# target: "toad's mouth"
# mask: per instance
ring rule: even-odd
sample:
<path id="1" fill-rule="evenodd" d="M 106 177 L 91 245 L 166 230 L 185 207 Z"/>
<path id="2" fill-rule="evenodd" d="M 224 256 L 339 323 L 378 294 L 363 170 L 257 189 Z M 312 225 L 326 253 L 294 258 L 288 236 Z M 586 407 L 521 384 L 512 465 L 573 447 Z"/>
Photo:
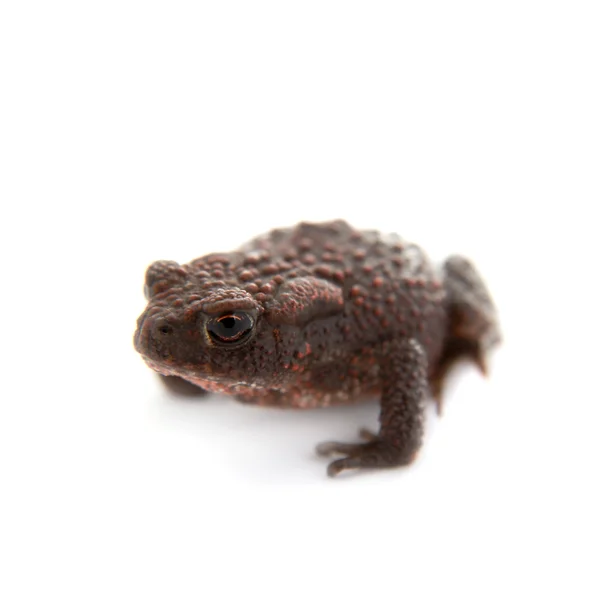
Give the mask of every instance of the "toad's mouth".
<path id="1" fill-rule="evenodd" d="M 218 378 L 213 374 L 213 369 L 209 363 L 199 364 L 170 364 L 174 359 L 165 359 L 158 361 L 143 354 L 143 359 L 150 368 L 162 375 L 169 376 L 177 376 L 189 380 L 194 377 L 217 381 Z"/>
<path id="2" fill-rule="evenodd" d="M 209 392 L 231 394 L 250 394 L 267 389 L 264 385 L 255 382 L 239 381 L 235 379 L 228 380 L 221 375 L 214 374 L 209 364 L 203 365 L 200 373 L 197 365 L 169 366 L 169 365 L 144 356 L 143 358 L 149 367 L 158 373 L 165 376 L 174 376 L 179 377 Z"/>

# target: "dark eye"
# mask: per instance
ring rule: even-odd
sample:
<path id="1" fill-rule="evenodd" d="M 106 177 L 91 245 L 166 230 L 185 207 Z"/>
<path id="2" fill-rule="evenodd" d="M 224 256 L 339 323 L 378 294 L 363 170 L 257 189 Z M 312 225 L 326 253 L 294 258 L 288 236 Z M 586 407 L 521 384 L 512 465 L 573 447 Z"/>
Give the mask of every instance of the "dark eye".
<path id="1" fill-rule="evenodd" d="M 238 343 L 247 338 L 251 332 L 254 324 L 253 320 L 248 314 L 241 312 L 231 312 L 209 320 L 206 325 L 208 333 L 212 340 L 218 343 L 227 344 Z"/>

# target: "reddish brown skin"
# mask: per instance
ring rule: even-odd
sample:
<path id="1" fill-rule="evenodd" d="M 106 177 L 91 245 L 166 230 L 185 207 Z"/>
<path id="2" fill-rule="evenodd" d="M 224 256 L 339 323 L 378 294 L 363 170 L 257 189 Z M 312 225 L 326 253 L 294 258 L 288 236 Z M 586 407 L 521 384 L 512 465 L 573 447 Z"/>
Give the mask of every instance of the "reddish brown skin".
<path id="1" fill-rule="evenodd" d="M 345 455 L 328 466 L 330 476 L 350 468 L 401 466 L 411 463 L 422 441 L 423 401 L 430 390 L 439 400 L 443 379 L 452 362 L 462 357 L 472 358 L 483 370 L 485 353 L 499 338 L 494 307 L 484 284 L 471 264 L 461 257 L 450 257 L 439 270 L 433 266 L 419 247 L 394 237 L 384 237 L 373 231 L 357 231 L 341 220 L 322 224 L 302 223 L 293 228 L 277 229 L 248 243 L 238 252 L 208 255 L 184 265 L 169 261 L 154 262 L 146 272 L 147 308 L 139 319 L 134 344 L 149 366 L 162 375 L 180 377 L 208 391 L 230 394 L 247 403 L 281 407 L 308 408 L 348 403 L 365 398 L 381 398 L 380 433 L 360 432 L 367 442 L 359 444 L 325 443 L 318 446 L 318 453 Z M 209 334 L 207 323 L 232 313 L 247 315 L 252 325 L 244 338 L 233 343 L 220 343 Z"/>

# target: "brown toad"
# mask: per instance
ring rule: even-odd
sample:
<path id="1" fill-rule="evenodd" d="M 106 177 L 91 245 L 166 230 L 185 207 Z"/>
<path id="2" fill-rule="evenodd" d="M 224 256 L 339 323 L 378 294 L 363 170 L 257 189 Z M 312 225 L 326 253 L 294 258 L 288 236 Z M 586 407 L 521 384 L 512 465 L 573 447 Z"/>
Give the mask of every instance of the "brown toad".
<path id="1" fill-rule="evenodd" d="M 184 265 L 169 261 L 154 262 L 146 272 L 147 307 L 138 320 L 134 344 L 149 366 L 162 375 L 180 377 L 208 391 L 231 394 L 243 402 L 279 407 L 310 408 L 350 402 L 379 395 L 381 405 L 379 434 L 360 431 L 365 443 L 355 444 L 328 442 L 318 445 L 320 455 L 343 454 L 328 466 L 329 476 L 350 468 L 409 465 L 421 443 L 423 424 L 423 403 L 429 389 L 439 401 L 443 377 L 456 358 L 473 358 L 483 371 L 485 352 L 499 339 L 494 306 L 478 273 L 466 259 L 454 255 L 437 270 L 418 246 L 371 231 L 357 231 L 341 220 L 319 224 L 302 223 L 292 228 L 274 230 L 250 242 L 238 252 L 208 255 Z"/>

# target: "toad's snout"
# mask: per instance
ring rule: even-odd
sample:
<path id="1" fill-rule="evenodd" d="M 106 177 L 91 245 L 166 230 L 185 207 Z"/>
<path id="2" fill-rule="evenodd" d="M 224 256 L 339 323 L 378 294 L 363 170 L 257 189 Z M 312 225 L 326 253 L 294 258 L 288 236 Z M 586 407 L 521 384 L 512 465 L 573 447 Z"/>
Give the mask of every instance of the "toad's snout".
<path id="1" fill-rule="evenodd" d="M 168 312 L 154 312 L 150 311 L 142 316 L 138 322 L 138 328 L 134 337 L 134 343 L 136 350 L 146 358 L 151 360 L 168 368 L 172 368 L 186 364 L 201 364 L 207 361 L 202 350 L 205 343 L 201 330 L 198 326 L 195 319 L 185 320 L 179 315 Z"/>
<path id="2" fill-rule="evenodd" d="M 163 316 L 157 315 L 146 315 L 141 318 L 136 332 L 134 338 L 134 344 L 137 351 L 149 358 L 168 362 L 173 359 L 172 348 L 176 346 L 176 341 L 177 333 L 175 324 L 171 322 Z"/>

